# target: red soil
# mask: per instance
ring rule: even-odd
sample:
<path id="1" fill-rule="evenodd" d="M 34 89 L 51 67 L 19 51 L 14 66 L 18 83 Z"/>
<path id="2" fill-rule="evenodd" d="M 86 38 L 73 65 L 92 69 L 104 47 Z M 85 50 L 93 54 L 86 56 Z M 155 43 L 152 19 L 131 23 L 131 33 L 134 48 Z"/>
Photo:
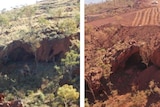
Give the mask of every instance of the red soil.
<path id="1" fill-rule="evenodd" d="M 145 2 L 145 6 L 147 5 L 151 5 L 151 7 L 148 7 L 148 6 L 144 8 L 136 10 L 136 11 L 131 12 L 127 13 L 127 12 L 124 14 L 111 17 L 107 18 L 101 19 L 87 23 L 87 24 L 98 27 L 103 25 L 111 23 L 114 24 L 120 24 L 124 26 L 136 26 L 151 25 L 160 25 L 160 14 L 159 16 L 160 8 L 160 4 L 154 5 L 148 0 L 148 2 Z"/>
<path id="2" fill-rule="evenodd" d="M 120 104 L 114 107 L 132 107 L 135 103 L 133 99 L 132 99 L 135 94 L 138 90 L 143 96 L 142 105 L 136 107 L 158 107 L 160 100 L 159 93 L 160 91 L 154 92 L 147 96 L 143 92 L 146 90 L 150 90 L 149 83 L 150 85 L 150 81 L 154 81 L 156 85 L 155 87 L 160 87 L 160 52 L 160 29 L 159 25 L 160 11 L 159 4 L 152 7 L 148 7 L 147 6 L 151 3 L 147 2 L 142 4 L 148 8 L 141 9 L 129 13 L 104 19 L 97 20 L 92 22 L 86 23 L 86 26 L 94 26 L 90 31 L 86 27 L 85 44 L 86 42 L 85 49 L 85 69 L 86 91 L 86 96 L 91 104 L 98 100 L 102 102 L 95 103 L 94 107 L 112 107 L 117 104 Z M 113 96 L 112 91 L 117 89 L 118 95 Z M 118 102 L 124 103 L 122 104 L 116 102 Z M 109 85 L 110 81 L 112 83 Z"/>

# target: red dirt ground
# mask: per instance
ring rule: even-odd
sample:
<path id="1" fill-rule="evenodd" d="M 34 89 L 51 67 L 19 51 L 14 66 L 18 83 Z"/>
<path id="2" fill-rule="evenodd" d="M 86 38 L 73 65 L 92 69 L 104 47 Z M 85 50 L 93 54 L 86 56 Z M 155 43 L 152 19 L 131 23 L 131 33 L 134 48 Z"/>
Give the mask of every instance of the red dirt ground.
<path id="1" fill-rule="evenodd" d="M 108 18 L 101 19 L 87 23 L 87 24 L 98 27 L 109 23 L 116 24 L 120 24 L 124 26 L 135 26 L 152 25 L 160 25 L 160 14 L 159 16 L 160 8 L 160 3 L 155 5 L 152 5 L 151 1 L 149 0 L 148 1 L 148 3 L 146 0 L 145 4 L 143 3 L 145 6 L 148 5 L 146 8 L 139 9 L 135 11 L 127 13 L 121 15 L 115 16 Z"/>
<path id="2" fill-rule="evenodd" d="M 160 4 L 152 5 L 150 1 L 143 0 L 141 8 L 135 11 L 112 17 L 93 21 L 86 23 L 85 40 L 85 74 L 86 90 L 85 94 L 89 101 L 93 107 L 160 107 L 160 73 L 160 11 Z M 151 86 L 151 81 L 153 83 Z"/>

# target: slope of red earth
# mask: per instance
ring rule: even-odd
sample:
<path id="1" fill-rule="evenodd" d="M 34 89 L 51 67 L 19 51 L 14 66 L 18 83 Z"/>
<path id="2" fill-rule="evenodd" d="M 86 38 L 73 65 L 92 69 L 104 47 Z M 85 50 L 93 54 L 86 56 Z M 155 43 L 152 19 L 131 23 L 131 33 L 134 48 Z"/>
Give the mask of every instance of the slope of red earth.
<path id="1" fill-rule="evenodd" d="M 92 22 L 87 23 L 87 24 L 98 27 L 99 26 L 100 26 L 111 23 L 114 24 L 120 24 L 124 26 L 137 26 L 152 25 L 160 25 L 160 14 L 159 16 L 160 11 L 160 7 L 150 7 L 143 9 L 128 13 L 127 13 L 120 15 L 115 16 L 108 18 L 103 19 L 94 21 Z"/>
<path id="2" fill-rule="evenodd" d="M 91 104 L 96 103 L 92 106 L 99 107 L 130 107 L 134 106 L 141 107 L 155 106 L 159 104 L 160 98 L 159 96 L 160 92 L 159 85 L 160 79 L 160 68 L 159 70 L 160 64 L 160 27 L 155 25 L 137 26 L 127 26 L 107 24 L 99 27 L 94 28 L 86 26 L 85 44 L 85 70 L 86 92 L 86 96 Z M 154 84 L 151 88 L 150 85 L 153 82 Z M 102 102 L 95 103 L 98 100 Z"/>
<path id="3" fill-rule="evenodd" d="M 160 107 L 160 25 L 160 4 L 152 4 L 153 1 L 149 0 L 137 0 L 136 5 L 140 8 L 134 11 L 119 15 L 102 19 L 101 19 L 86 23 L 85 34 L 85 86 L 85 94 L 89 102 L 91 107 Z M 160 2 L 159 0 L 156 1 Z"/>
<path id="4" fill-rule="evenodd" d="M 112 24 L 120 24 L 124 26 L 136 26 L 153 25 L 160 25 L 160 18 L 159 14 L 160 10 L 160 3 L 158 4 L 152 4 L 153 1 L 157 1 L 160 2 L 159 0 L 139 0 L 139 1 L 137 0 L 134 5 L 135 5 L 139 6 L 136 8 L 126 9 L 128 10 L 124 9 L 123 10 L 123 14 L 119 14 L 112 17 L 106 16 L 106 18 L 101 19 L 97 19 L 95 18 L 96 20 L 86 23 L 92 26 L 98 27 L 103 25 L 111 23 Z M 101 13 L 100 16 L 105 16 L 106 13 Z M 98 13 L 97 15 L 93 15 L 97 17 L 98 17 Z M 126 8 L 128 8 L 127 6 Z M 92 16 L 91 14 L 90 16 Z M 118 9 L 117 10 L 118 12 Z"/>

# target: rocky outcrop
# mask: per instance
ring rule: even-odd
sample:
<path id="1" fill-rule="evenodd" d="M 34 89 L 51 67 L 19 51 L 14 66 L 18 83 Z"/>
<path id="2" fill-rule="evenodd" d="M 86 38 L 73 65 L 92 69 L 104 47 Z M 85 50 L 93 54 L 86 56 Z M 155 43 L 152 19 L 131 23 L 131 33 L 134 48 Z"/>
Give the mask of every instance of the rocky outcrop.
<path id="1" fill-rule="evenodd" d="M 117 51 L 114 56 L 115 56 L 115 58 L 111 63 L 112 67 L 112 71 L 114 72 L 118 70 L 124 69 L 126 67 L 127 63 L 128 65 L 131 64 L 139 63 L 141 60 L 139 53 L 139 47 L 137 46 L 132 46 L 126 49 Z M 133 61 L 130 61 L 131 60 Z"/>
<path id="2" fill-rule="evenodd" d="M 160 47 L 158 48 L 154 51 L 151 59 L 153 64 L 154 64 L 159 67 L 160 67 Z"/>
<path id="3" fill-rule="evenodd" d="M 148 88 L 149 82 L 153 80 L 157 83 L 160 82 L 159 78 L 160 56 L 160 49 L 159 45 L 160 41 L 160 36 L 159 32 L 160 32 L 159 26 L 145 26 L 131 27 L 119 26 L 105 25 L 107 26 L 102 26 L 94 29 L 86 35 L 86 43 L 85 56 L 86 60 L 85 69 L 86 94 L 91 102 L 96 100 L 100 100 L 104 99 L 110 95 L 112 90 L 117 90 L 119 95 L 123 95 L 127 93 L 131 93 L 136 90 L 144 90 Z"/>
<path id="4" fill-rule="evenodd" d="M 149 89 L 149 83 L 150 81 L 154 81 L 156 83 L 159 83 L 160 81 L 159 77 L 160 79 L 160 69 L 154 65 L 153 65 L 147 68 L 141 72 L 139 72 L 138 76 L 134 79 L 134 83 L 138 86 L 138 89 L 143 90 L 147 89 L 148 87 Z M 158 85 L 160 84 L 156 84 Z"/>
<path id="5" fill-rule="evenodd" d="M 69 50 L 69 46 L 71 45 L 69 38 L 66 38 L 62 39 L 54 39 L 50 40 L 48 39 L 44 39 L 44 40 L 40 42 L 40 46 L 37 50 L 36 52 L 37 54 L 37 59 L 40 61 L 48 61 L 46 62 L 50 61 L 57 60 L 63 56 L 64 56 L 65 52 Z"/>
<path id="6" fill-rule="evenodd" d="M 13 61 L 19 61 L 34 60 L 35 58 L 35 56 L 38 61 L 44 61 L 46 62 L 51 61 L 55 61 L 59 59 L 64 56 L 65 52 L 69 50 L 69 46 L 71 45 L 70 41 L 68 37 L 61 39 L 52 39 L 46 38 L 41 41 L 40 41 L 37 43 L 27 43 L 23 41 L 17 40 L 19 41 L 13 41 L 13 42 L 9 44 L 5 47 L 4 46 L 0 48 L 0 58 L 2 62 L 6 63 L 8 60 Z"/>

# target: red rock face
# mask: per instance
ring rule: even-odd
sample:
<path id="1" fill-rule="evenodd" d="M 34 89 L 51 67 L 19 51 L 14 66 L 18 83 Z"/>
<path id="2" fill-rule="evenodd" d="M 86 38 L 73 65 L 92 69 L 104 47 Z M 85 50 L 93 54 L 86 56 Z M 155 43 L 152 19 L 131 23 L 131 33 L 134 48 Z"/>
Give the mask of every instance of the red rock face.
<path id="1" fill-rule="evenodd" d="M 132 92 L 135 90 L 144 90 L 149 88 L 149 82 L 153 80 L 156 82 L 160 82 L 160 76 L 159 78 L 160 69 L 157 67 L 160 67 L 160 50 L 159 46 L 160 40 L 160 33 L 159 35 L 160 30 L 158 26 L 151 26 L 131 27 L 117 26 L 107 25 L 96 28 L 95 32 L 91 33 L 90 35 L 86 35 L 86 44 L 85 55 L 86 61 L 85 65 L 86 65 L 85 71 L 86 87 L 86 95 L 91 102 L 94 101 L 93 96 L 95 96 L 95 99 L 101 100 L 105 100 L 108 98 L 104 97 L 111 94 L 110 86 L 108 84 L 109 80 L 111 82 L 112 90 L 117 90 L 120 95 Z M 109 29 L 114 27 L 115 33 L 108 33 L 107 29 Z M 149 104 L 154 102 L 149 98 Z M 160 99 L 155 97 L 151 97 L 154 99 Z M 88 87 L 92 89 L 90 92 Z M 132 87 L 135 86 L 135 89 Z M 94 95 L 92 95 L 94 91 Z M 102 34 L 102 39 L 101 37 Z"/>
<path id="2" fill-rule="evenodd" d="M 3 93 L 0 93 L 0 107 L 23 107 L 21 100 L 19 100 L 7 101 L 8 102 L 4 101 L 4 99 L 5 97 Z"/>
<path id="3" fill-rule="evenodd" d="M 41 41 L 40 46 L 40 48 L 38 48 L 36 54 L 37 52 L 37 59 L 40 61 L 51 61 L 55 59 L 56 59 L 56 57 L 62 58 L 60 57 L 64 56 L 64 53 L 69 50 L 69 47 L 71 44 L 69 40 L 69 38 L 65 38 L 63 39 L 56 39 L 50 40 L 44 39 L 46 40 Z"/>
<path id="4" fill-rule="evenodd" d="M 115 56 L 115 60 L 111 62 L 113 63 L 111 64 L 112 66 L 112 70 L 113 72 L 118 70 L 119 69 L 124 69 L 127 63 L 126 62 L 133 54 L 138 53 L 139 53 L 139 47 L 135 46 L 131 46 L 130 48 L 123 50 L 121 51 L 123 52 L 117 53 L 119 52 L 115 53 L 120 55 Z M 134 59 L 133 58 L 133 62 L 134 64 L 134 60 L 136 61 L 137 60 L 141 60 L 139 59 L 136 57 L 134 57 L 138 59 Z"/>
<path id="5" fill-rule="evenodd" d="M 141 72 L 139 72 L 137 76 L 134 80 L 134 82 L 138 87 L 141 91 L 142 90 L 149 88 L 148 85 L 149 87 L 149 82 L 151 81 L 155 81 L 156 83 L 160 82 L 160 78 L 159 80 L 160 76 L 160 69 L 157 67 L 153 65 L 149 67 Z"/>
<path id="6" fill-rule="evenodd" d="M 23 61 L 31 59 L 35 59 L 33 58 L 36 57 L 38 61 L 46 61 L 46 62 L 50 61 L 54 61 L 59 59 L 64 56 L 65 52 L 69 50 L 69 46 L 71 45 L 70 40 L 69 38 L 64 38 L 62 39 L 45 39 L 39 42 L 39 47 L 32 47 L 34 46 L 30 43 L 25 43 L 22 41 L 15 41 L 10 44 L 5 48 L 6 47 L 2 47 L 0 51 L 0 60 L 1 58 L 2 62 L 6 62 L 8 59 L 12 61 Z M 35 48 L 36 49 L 32 49 L 34 48 Z"/>
<path id="7" fill-rule="evenodd" d="M 158 66 L 159 68 L 160 66 L 160 47 L 154 51 L 151 59 L 153 63 L 154 64 Z"/>
<path id="8" fill-rule="evenodd" d="M 4 100 L 4 94 L 2 93 L 0 93 L 0 102 L 1 104 Z"/>

